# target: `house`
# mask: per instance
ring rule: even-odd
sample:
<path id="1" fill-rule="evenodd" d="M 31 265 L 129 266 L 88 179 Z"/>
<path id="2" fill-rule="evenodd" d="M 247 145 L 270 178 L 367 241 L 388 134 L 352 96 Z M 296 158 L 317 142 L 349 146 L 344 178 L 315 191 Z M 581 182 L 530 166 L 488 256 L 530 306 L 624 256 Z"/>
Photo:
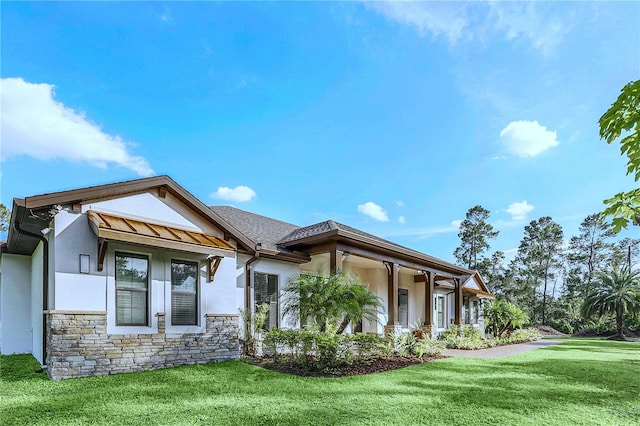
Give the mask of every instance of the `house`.
<path id="1" fill-rule="evenodd" d="M 239 358 L 240 311 L 264 302 L 270 304 L 267 326 L 291 327 L 281 315 L 279 293 L 290 276 L 319 270 L 355 273 L 383 300 L 387 309 L 375 321 L 355 325 L 353 331 L 381 333 L 399 330 L 417 323 L 434 336 L 453 324 L 468 323 L 483 330 L 482 299 L 492 297 L 479 274 L 332 221 L 301 227 L 227 206 L 207 206 L 166 175 L 130 181 L 14 199 L 7 241 L 0 256 L 0 353 L 32 353 L 53 379 L 143 370 Z"/>
<path id="2" fill-rule="evenodd" d="M 210 206 L 211 210 L 216 213 L 251 242 L 256 249 L 251 253 L 238 254 L 238 267 L 245 271 L 237 285 L 245 288 L 245 308 L 250 309 L 257 303 L 267 302 L 270 306 L 266 327 L 291 327 L 279 312 L 278 294 L 288 278 L 299 273 L 307 273 L 343 271 L 355 275 L 382 299 L 386 310 L 378 315 L 377 321 L 358 324 L 350 331 L 380 334 L 406 330 L 417 324 L 429 335 L 436 337 L 452 324 L 469 324 L 484 332 L 484 321 L 482 313 L 482 300 L 493 298 L 479 273 L 396 244 L 346 225 L 330 220 L 305 227 L 300 227 L 228 206 Z"/>

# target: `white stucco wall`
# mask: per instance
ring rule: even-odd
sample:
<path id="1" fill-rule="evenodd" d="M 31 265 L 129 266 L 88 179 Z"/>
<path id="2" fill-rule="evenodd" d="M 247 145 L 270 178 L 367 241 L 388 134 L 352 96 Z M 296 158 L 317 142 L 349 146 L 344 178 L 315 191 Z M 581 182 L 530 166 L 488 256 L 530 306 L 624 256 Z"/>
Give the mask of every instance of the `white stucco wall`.
<path id="1" fill-rule="evenodd" d="M 32 349 L 31 322 L 31 257 L 4 253 L 0 256 L 0 354 L 12 354 L 31 353 Z"/>
<path id="2" fill-rule="evenodd" d="M 148 192 L 114 199 L 94 202 L 82 206 L 82 212 L 85 213 L 91 209 L 108 213 L 118 214 L 142 220 L 151 220 L 155 223 L 202 232 L 217 236 L 221 236 L 222 232 L 205 219 L 177 200 L 170 194 L 166 194 L 165 198 L 160 198 L 154 193 Z"/>
<path id="3" fill-rule="evenodd" d="M 220 263 L 213 282 L 204 284 L 207 295 L 207 301 L 206 312 L 220 314 L 239 314 L 239 308 L 237 299 L 238 295 L 235 276 L 236 276 L 236 258 L 224 258 Z M 242 288 L 239 293 L 242 295 Z M 206 273 L 206 267 L 204 272 Z"/>
<path id="4" fill-rule="evenodd" d="M 31 257 L 31 307 L 31 317 L 32 355 L 42 364 L 44 364 L 43 355 L 43 309 L 43 254 L 43 244 L 40 242 Z"/>

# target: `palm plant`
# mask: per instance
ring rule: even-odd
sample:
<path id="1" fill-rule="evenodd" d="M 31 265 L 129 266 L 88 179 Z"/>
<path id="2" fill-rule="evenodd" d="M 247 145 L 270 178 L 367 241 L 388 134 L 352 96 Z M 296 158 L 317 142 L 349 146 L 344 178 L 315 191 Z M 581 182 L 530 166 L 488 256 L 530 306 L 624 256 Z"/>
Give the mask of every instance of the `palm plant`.
<path id="1" fill-rule="evenodd" d="M 624 338 L 623 325 L 624 314 L 630 314 L 634 316 L 640 313 L 640 271 L 633 271 L 627 266 L 614 265 L 611 271 L 607 273 L 600 272 L 596 276 L 596 286 L 586 297 L 581 308 L 581 312 L 584 317 L 590 317 L 594 315 L 600 317 L 609 314 L 615 315 L 617 333 L 617 337 Z"/>
<path id="2" fill-rule="evenodd" d="M 337 331 L 338 334 L 342 334 L 350 322 L 357 323 L 363 320 L 376 321 L 378 313 L 383 307 L 382 300 L 371 290 L 363 285 L 353 276 L 347 275 L 345 283 L 343 287 L 342 307 L 343 313 L 343 319 Z"/>
<path id="3" fill-rule="evenodd" d="M 486 303 L 484 311 L 484 315 L 487 322 L 487 327 L 489 327 L 495 337 L 501 337 L 504 333 L 512 328 L 520 328 L 528 322 L 528 316 L 519 307 L 505 300 L 498 299 L 491 302 Z"/>
<path id="4" fill-rule="evenodd" d="M 285 287 L 283 293 L 283 315 L 289 318 L 292 324 L 299 323 L 300 325 L 315 324 L 321 331 L 325 331 L 329 324 L 335 326 L 338 334 L 343 332 L 351 321 L 359 322 L 363 319 L 375 319 L 382 305 L 382 301 L 369 289 L 361 284 L 357 278 L 345 273 L 336 273 L 328 275 L 320 273 L 316 274 L 301 274 L 291 278 Z"/>

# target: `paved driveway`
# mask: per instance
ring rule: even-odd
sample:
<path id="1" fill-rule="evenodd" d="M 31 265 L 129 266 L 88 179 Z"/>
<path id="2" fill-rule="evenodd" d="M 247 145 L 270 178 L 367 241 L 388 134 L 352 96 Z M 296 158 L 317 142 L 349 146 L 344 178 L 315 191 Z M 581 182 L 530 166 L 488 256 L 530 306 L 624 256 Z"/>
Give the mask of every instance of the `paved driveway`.
<path id="1" fill-rule="evenodd" d="M 504 358 L 513 355 L 562 343 L 564 341 L 554 340 L 549 340 L 545 339 L 532 342 L 502 346 L 491 348 L 475 350 L 446 349 L 443 355 L 447 356 L 473 358 Z"/>

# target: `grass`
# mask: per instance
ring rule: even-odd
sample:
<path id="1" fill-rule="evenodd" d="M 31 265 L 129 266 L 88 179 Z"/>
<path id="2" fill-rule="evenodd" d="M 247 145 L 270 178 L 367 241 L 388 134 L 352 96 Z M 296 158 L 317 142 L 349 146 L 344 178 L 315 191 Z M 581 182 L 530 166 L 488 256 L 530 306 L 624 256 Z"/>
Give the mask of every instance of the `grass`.
<path id="1" fill-rule="evenodd" d="M 180 367 L 149 372 L 53 381 L 37 371 L 39 366 L 30 355 L 5 356 L 0 359 L 0 424 L 126 424 L 130 425 L 183 424 L 443 424 L 451 425 L 512 424 L 628 425 L 640 423 L 640 344 L 590 339 L 567 339 L 563 344 L 501 359 L 476 359 L 450 358 L 379 374 L 333 379 L 295 377 L 265 370 L 240 362 Z"/>

